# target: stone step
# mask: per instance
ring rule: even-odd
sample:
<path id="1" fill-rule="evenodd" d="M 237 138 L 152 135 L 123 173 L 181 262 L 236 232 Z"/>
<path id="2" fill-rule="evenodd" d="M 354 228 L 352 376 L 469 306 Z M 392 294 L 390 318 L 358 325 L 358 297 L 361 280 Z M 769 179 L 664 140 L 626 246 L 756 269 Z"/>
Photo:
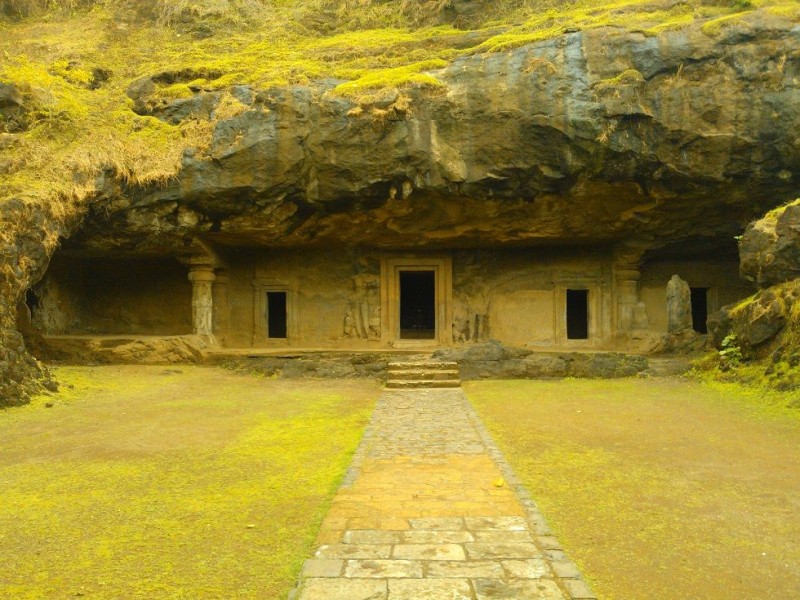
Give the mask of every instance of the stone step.
<path id="1" fill-rule="evenodd" d="M 448 379 L 455 380 L 459 379 L 459 371 L 454 369 L 442 370 L 419 369 L 407 370 L 388 370 L 387 379 L 394 380 L 444 380 Z"/>
<path id="2" fill-rule="evenodd" d="M 388 368 L 390 371 L 403 370 L 457 370 L 459 365 L 455 362 L 429 361 L 415 361 L 411 362 L 393 362 L 388 364 Z"/>
<path id="3" fill-rule="evenodd" d="M 437 380 L 397 380 L 395 379 L 386 381 L 386 389 L 409 389 L 432 388 L 457 388 L 461 387 L 461 381 L 457 379 Z"/>

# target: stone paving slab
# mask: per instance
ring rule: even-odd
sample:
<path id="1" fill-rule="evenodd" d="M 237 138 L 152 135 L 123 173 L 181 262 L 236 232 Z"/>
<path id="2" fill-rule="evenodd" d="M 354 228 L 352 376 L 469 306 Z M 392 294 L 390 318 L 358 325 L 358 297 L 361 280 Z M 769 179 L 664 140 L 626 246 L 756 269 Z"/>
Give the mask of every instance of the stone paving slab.
<path id="1" fill-rule="evenodd" d="M 539 513 L 535 504 L 515 477 L 460 389 L 420 389 L 416 390 L 385 390 L 378 402 L 370 424 L 346 478 L 321 526 L 314 557 L 306 561 L 298 588 L 291 595 L 297 600 L 461 600 L 483 600 L 503 598 L 542 600 L 591 600 L 595 598 Z"/>

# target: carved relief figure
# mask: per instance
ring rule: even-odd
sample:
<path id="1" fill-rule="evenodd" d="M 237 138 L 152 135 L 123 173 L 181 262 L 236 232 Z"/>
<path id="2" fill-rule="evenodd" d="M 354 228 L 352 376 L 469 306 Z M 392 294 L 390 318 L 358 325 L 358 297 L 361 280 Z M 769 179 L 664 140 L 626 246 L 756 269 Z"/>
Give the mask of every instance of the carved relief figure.
<path id="1" fill-rule="evenodd" d="M 346 310 L 344 320 L 343 327 L 343 331 L 344 337 L 349 338 L 353 338 L 357 337 L 357 331 L 352 309 L 348 306 Z"/>
<path id="2" fill-rule="evenodd" d="M 345 317 L 344 335 L 349 338 L 368 339 L 380 339 L 380 318 L 379 293 L 380 281 L 379 276 L 371 272 L 366 258 L 360 258 L 355 267 L 356 273 L 352 278 L 352 291 Z"/>
<path id="3" fill-rule="evenodd" d="M 380 340 L 381 334 L 381 310 L 380 306 L 375 306 L 372 310 L 369 321 L 369 331 L 368 335 L 370 340 Z"/>
<path id="4" fill-rule="evenodd" d="M 471 320 L 469 310 L 461 300 L 454 302 L 453 319 L 453 343 L 467 343 L 470 339 Z"/>

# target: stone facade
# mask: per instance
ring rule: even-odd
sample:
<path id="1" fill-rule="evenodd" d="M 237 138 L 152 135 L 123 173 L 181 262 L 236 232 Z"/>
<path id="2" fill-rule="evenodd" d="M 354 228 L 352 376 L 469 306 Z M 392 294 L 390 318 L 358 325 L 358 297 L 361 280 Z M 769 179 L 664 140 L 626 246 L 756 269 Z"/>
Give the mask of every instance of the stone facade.
<path id="1" fill-rule="evenodd" d="M 120 260 L 62 258 L 55 260 L 45 279 L 33 290 L 32 325 L 45 335 L 198 335 L 227 348 L 369 349 L 446 347 L 497 340 L 504 345 L 534 349 L 653 350 L 652 340 L 669 332 L 667 317 L 667 282 L 677 272 L 706 300 L 699 313 L 705 315 L 750 292 L 738 279 L 736 262 L 660 262 L 635 260 L 610 247 L 574 247 L 454 249 L 450 250 L 402 251 L 343 248 L 338 249 L 216 248 L 213 253 L 188 259 Z"/>

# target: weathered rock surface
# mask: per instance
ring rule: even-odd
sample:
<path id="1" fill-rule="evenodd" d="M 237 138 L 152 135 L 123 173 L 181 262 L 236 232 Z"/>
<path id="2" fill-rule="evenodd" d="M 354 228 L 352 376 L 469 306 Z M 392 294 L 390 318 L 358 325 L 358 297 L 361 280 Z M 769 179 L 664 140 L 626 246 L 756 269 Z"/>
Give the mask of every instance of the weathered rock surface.
<path id="1" fill-rule="evenodd" d="M 736 336 L 736 343 L 750 355 L 761 354 L 771 351 L 771 344 L 778 336 L 790 320 L 795 305 L 800 299 L 800 287 L 794 281 L 760 291 L 753 297 L 741 303 L 724 307 L 721 311 L 710 316 L 709 321 L 709 332 L 716 347 L 721 349 L 723 340 L 732 333 Z"/>
<path id="2" fill-rule="evenodd" d="M 305 377 L 332 378 L 355 378 L 384 379 L 390 362 L 397 359 L 397 354 L 376 352 L 343 353 L 339 352 L 318 352 L 311 354 L 288 354 L 273 356 L 253 356 L 249 357 L 217 355 L 210 360 L 220 362 L 230 368 L 263 374 L 270 377 L 292 378 Z M 424 359 L 426 355 L 407 355 L 406 359 Z"/>
<path id="3" fill-rule="evenodd" d="M 495 341 L 457 349 L 443 349 L 433 353 L 433 357 L 438 360 L 458 362 L 461 380 L 489 378 L 585 377 L 612 378 L 632 376 L 648 370 L 648 360 L 644 356 L 619 353 L 567 352 L 538 352 L 517 348 L 508 348 Z"/>
<path id="4" fill-rule="evenodd" d="M 74 224 L 74 220 L 59 219 L 49 212 L 50 207 L 41 207 L 18 201 L 11 201 L 0 205 L 0 223 L 14 223 L 15 227 L 0 231 L 0 405 L 14 405 L 26 403 L 30 395 L 45 386 L 52 387 L 52 383 L 45 368 L 28 354 L 17 324 L 17 304 L 29 287 L 43 276 L 58 237 L 68 234 L 69 223 Z"/>
<path id="5" fill-rule="evenodd" d="M 650 247 L 669 245 L 689 254 L 709 240 L 731 240 L 753 217 L 794 196 L 800 172 L 800 152 L 795 133 L 800 127 L 800 32 L 785 19 L 759 12 L 725 27 L 718 37 L 708 37 L 697 27 L 653 37 L 609 28 L 573 33 L 506 52 L 467 56 L 435 74 L 446 86 L 442 89 L 413 88 L 364 106 L 330 93 L 338 81 L 319 81 L 310 86 L 262 90 L 239 86 L 230 90 L 246 110 L 217 124 L 210 150 L 186 155 L 182 173 L 166 187 L 107 189 L 105 202 L 96 203 L 84 228 L 67 246 L 88 251 L 175 253 L 194 235 L 217 245 L 361 244 L 382 247 L 446 247 L 475 245 L 639 241 Z M 213 118 L 223 92 L 205 92 L 165 105 L 150 101 L 159 81 L 171 81 L 180 74 L 159 74 L 137 81 L 129 90 L 139 109 L 174 123 L 193 115 Z"/>
<path id="6" fill-rule="evenodd" d="M 762 360 L 766 365 L 764 376 L 778 387 L 786 389 L 800 386 L 800 273 L 800 200 L 767 213 L 765 217 L 750 224 L 740 241 L 741 262 L 740 267 L 742 275 L 762 287 L 753 297 L 734 305 L 727 306 L 709 317 L 709 329 L 714 345 L 719 349 L 738 348 L 744 360 Z"/>
<path id="7" fill-rule="evenodd" d="M 26 126 L 25 117 L 26 112 L 23 103 L 23 98 L 21 93 L 16 87 L 10 84 L 0 82 L 0 133 L 11 133 L 23 130 Z"/>
<path id="8" fill-rule="evenodd" d="M 782 283 L 800 277 L 800 199 L 786 206 L 770 212 L 763 218 L 749 224 L 739 242 L 740 258 L 740 272 L 743 277 L 763 288 Z"/>
<path id="9" fill-rule="evenodd" d="M 204 351 L 207 347 L 206 341 L 199 336 L 166 336 L 155 338 L 133 338 L 115 337 L 106 339 L 87 337 L 53 337 L 42 341 L 37 353 L 42 357 L 49 360 L 75 362 L 82 364 L 154 364 L 197 363 L 205 361 Z"/>

